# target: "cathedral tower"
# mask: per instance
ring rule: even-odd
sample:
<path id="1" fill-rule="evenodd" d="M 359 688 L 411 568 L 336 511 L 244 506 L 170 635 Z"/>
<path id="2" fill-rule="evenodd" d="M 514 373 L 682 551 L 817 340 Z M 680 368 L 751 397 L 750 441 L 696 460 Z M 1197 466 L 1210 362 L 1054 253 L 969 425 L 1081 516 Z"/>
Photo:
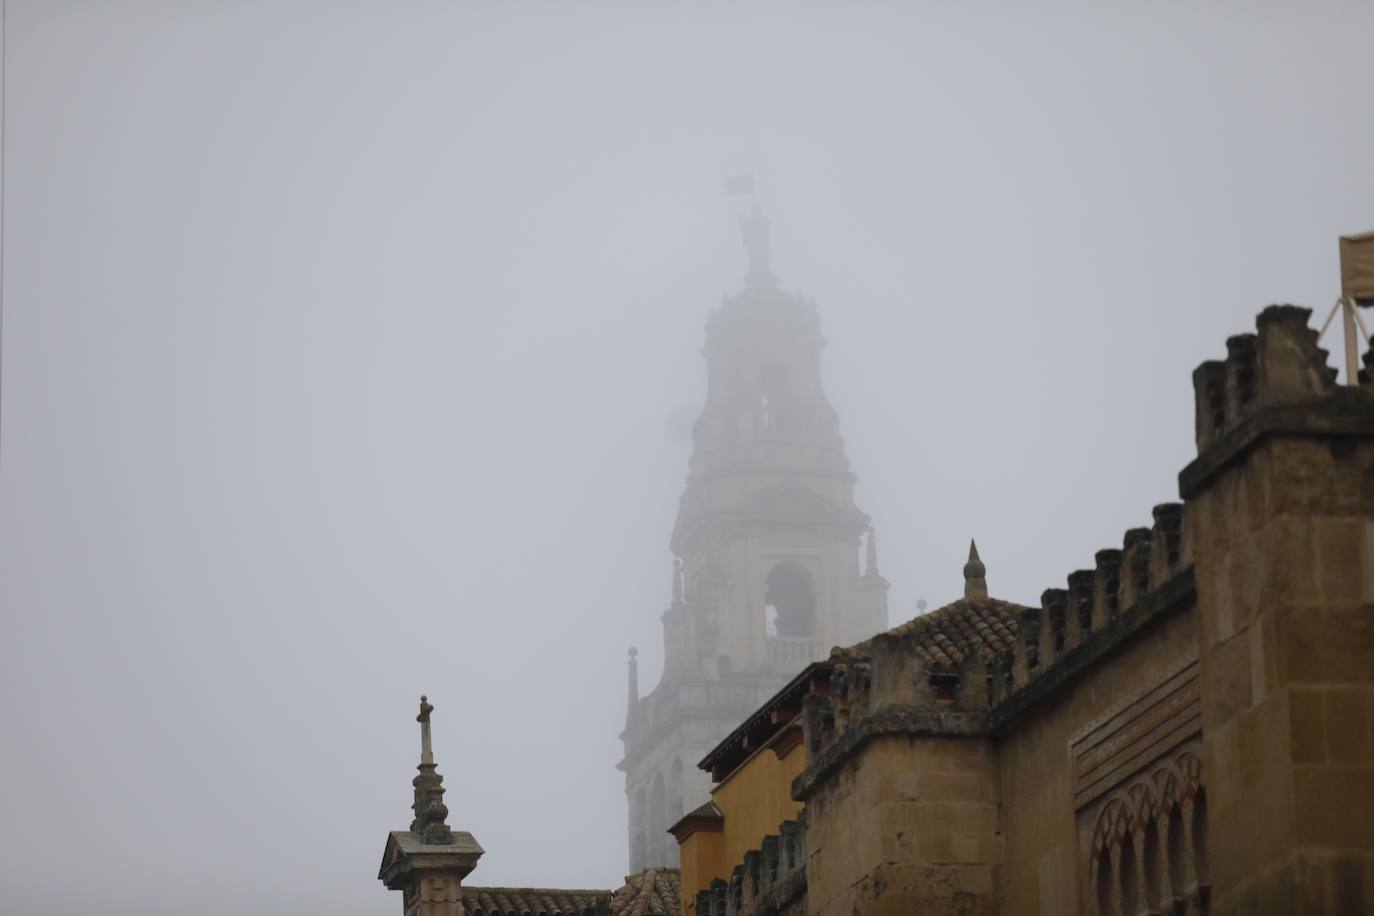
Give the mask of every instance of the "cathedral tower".
<path id="1" fill-rule="evenodd" d="M 741 223 L 750 263 L 744 289 L 711 314 L 706 328 L 707 398 L 694 430 L 690 471 L 670 543 L 675 556 L 671 605 L 663 614 L 665 671 L 657 688 L 639 699 L 636 661 L 631 650 L 629 704 L 622 762 L 629 803 L 630 869 L 676 864 L 676 845 L 666 830 L 685 813 L 709 800 L 709 781 L 695 764 L 728 733 L 807 664 L 826 657 L 831 646 L 854 643 L 887 628 L 886 582 L 878 572 L 870 520 L 853 503 L 854 476 L 846 459 L 836 413 L 822 391 L 820 361 L 823 342 L 815 305 L 779 289 L 769 264 L 768 222 L 756 208 Z M 862 540 L 867 559 L 861 572 L 858 556 Z"/>

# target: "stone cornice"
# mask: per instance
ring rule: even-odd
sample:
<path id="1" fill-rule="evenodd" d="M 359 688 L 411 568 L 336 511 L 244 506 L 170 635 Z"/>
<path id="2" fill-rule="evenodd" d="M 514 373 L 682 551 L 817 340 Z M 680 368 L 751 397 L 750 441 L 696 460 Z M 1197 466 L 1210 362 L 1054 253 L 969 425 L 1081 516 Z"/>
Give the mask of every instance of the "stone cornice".
<path id="1" fill-rule="evenodd" d="M 755 712 L 760 704 L 786 682 L 778 674 L 758 672 L 740 672 L 730 676 L 730 680 L 698 677 L 680 677 L 661 682 L 653 691 L 639 702 L 656 704 L 659 717 L 650 725 L 640 722 L 620 734 L 626 751 L 616 768 L 626 772 L 683 724 L 695 721 L 711 721 L 723 723 L 727 729 L 732 729 Z M 751 694 L 738 703 L 696 703 L 683 700 L 694 689 L 737 691 L 741 694 Z"/>
<path id="2" fill-rule="evenodd" d="M 1261 442 L 1272 437 L 1309 438 L 1374 438 L 1374 411 L 1366 394 L 1358 389 L 1342 388 L 1334 390 L 1326 401 L 1277 406 L 1257 409 L 1224 432 L 1179 474 L 1179 490 L 1181 499 L 1188 500 L 1199 494 L 1223 471 L 1246 455 Z"/>
<path id="3" fill-rule="evenodd" d="M 452 831 L 452 842 L 444 844 L 426 844 L 422 835 L 407 831 L 393 831 L 388 837 L 378 877 L 388 889 L 401 890 L 408 884 L 411 875 L 418 872 L 449 873 L 461 879 L 473 870 L 484 851 L 471 834 L 465 831 Z"/>

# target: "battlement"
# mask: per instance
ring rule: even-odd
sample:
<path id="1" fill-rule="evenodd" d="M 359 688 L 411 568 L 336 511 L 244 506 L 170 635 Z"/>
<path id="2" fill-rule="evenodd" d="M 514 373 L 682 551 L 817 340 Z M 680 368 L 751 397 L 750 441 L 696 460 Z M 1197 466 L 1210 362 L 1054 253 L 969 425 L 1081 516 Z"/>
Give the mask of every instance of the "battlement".
<path id="1" fill-rule="evenodd" d="M 1322 437 L 1374 433 L 1370 408 L 1374 395 L 1368 352 L 1358 388 L 1337 386 L 1337 371 L 1328 365 L 1328 352 L 1317 345 L 1317 332 L 1309 326 L 1310 309 L 1274 304 L 1256 316 L 1257 331 L 1228 338 L 1226 360 L 1204 362 L 1194 371 L 1196 459 L 1180 473 L 1180 494 L 1186 499 L 1196 495 L 1218 474 L 1267 436 Z M 1154 526 L 1127 530 L 1121 547 L 1097 551 L 1093 568 L 1071 572 L 1065 589 L 1048 589 L 1041 595 L 1041 608 L 1023 610 L 1019 622 L 1019 640 L 989 666 L 993 728 L 1143 624 L 1143 619 L 1179 606 L 1192 595 L 1192 546 L 1183 503 L 1167 503 L 1154 508 Z"/>
<path id="2" fill-rule="evenodd" d="M 1271 305 L 1256 318 L 1257 333 L 1235 335 L 1227 340 L 1227 359 L 1203 362 L 1193 373 L 1196 409 L 1196 445 L 1201 454 L 1247 417 L 1264 408 L 1295 404 L 1329 397 L 1336 388 L 1337 370 L 1327 364 L 1328 352 L 1317 345 L 1317 332 L 1308 326 L 1311 310 L 1290 305 Z"/>
<path id="3" fill-rule="evenodd" d="M 1180 496 L 1188 500 L 1202 490 L 1217 474 L 1266 436 L 1370 435 L 1371 429 L 1370 406 L 1374 403 L 1373 356 L 1367 351 L 1356 387 L 1336 384 L 1337 370 L 1328 365 L 1328 351 L 1318 346 L 1317 332 L 1308 325 L 1311 310 L 1289 305 L 1272 305 L 1263 310 L 1256 319 L 1257 333 L 1237 335 L 1227 340 L 1227 359 L 1203 362 L 1193 373 L 1195 397 L 1195 434 L 1198 458 L 1180 473 Z"/>
<path id="4" fill-rule="evenodd" d="M 780 827 L 780 833 L 765 837 L 760 848 L 746 853 L 741 864 L 734 867 L 729 882 L 719 878 L 712 881 L 711 888 L 697 893 L 696 916 L 758 916 L 805 912 L 806 879 L 805 866 L 805 831 L 798 821 L 784 821 Z"/>
<path id="5" fill-rule="evenodd" d="M 1137 630 L 1147 618 L 1171 610 L 1191 594 L 1191 544 L 1182 503 L 1165 503 L 1153 508 L 1154 525 L 1126 530 L 1121 547 L 1096 551 L 1093 568 L 1076 570 L 1068 575 L 1065 588 L 1050 588 L 1042 592 L 1040 606 L 1021 609 L 1017 639 L 999 655 L 985 660 L 993 728 L 1032 701 L 1025 691 L 1042 683 L 1048 688 L 1078 670 L 1121 638 Z"/>
<path id="6" fill-rule="evenodd" d="M 1064 588 L 1046 589 L 1037 608 L 984 597 L 966 598 L 847 649 L 836 649 L 830 658 L 834 669 L 829 696 L 808 697 L 803 707 L 807 747 L 814 762 L 804 784 L 867 738 L 890 730 L 969 735 L 991 730 L 1015 709 L 1023 708 L 1046 688 L 1068 676 L 1143 624 L 1145 618 L 1170 609 L 1191 593 L 1191 551 L 1182 503 L 1155 506 L 1152 526 L 1132 528 L 1124 533 L 1121 547 L 1098 550 L 1092 568 L 1071 572 Z"/>

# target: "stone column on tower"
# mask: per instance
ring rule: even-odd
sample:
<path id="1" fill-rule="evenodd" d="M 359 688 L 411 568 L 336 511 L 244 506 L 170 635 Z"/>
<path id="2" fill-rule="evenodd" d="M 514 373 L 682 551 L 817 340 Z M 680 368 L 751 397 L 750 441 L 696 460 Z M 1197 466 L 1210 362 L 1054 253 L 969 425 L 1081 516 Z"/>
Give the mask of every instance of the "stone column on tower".
<path id="1" fill-rule="evenodd" d="M 414 817 L 408 830 L 390 832 L 378 877 L 389 890 L 402 890 L 403 916 L 463 916 L 461 882 L 474 868 L 483 851 L 469 832 L 451 830 L 445 821 L 449 812 L 443 801 L 444 789 L 434 761 L 430 722 L 433 707 L 423 695 L 420 702 L 421 757 L 417 775 L 412 782 L 414 793 L 413 809 Z"/>

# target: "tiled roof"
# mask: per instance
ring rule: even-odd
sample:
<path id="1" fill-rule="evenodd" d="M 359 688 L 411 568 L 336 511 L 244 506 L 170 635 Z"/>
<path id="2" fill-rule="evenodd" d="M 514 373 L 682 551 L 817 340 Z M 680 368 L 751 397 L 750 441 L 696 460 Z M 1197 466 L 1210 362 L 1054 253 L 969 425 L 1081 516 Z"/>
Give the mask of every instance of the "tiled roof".
<path id="1" fill-rule="evenodd" d="M 936 610 L 919 616 L 888 631 L 885 636 L 899 638 L 911 644 L 916 654 L 931 668 L 955 668 L 970 654 L 977 658 L 992 659 L 1012 649 L 1017 639 L 1018 619 L 1024 606 L 996 599 L 979 597 L 961 599 Z M 841 651 L 845 656 L 864 656 L 871 652 L 871 640 Z"/>
<path id="2" fill-rule="evenodd" d="M 598 901 L 604 901 L 611 895 L 611 891 L 488 887 L 465 887 L 461 890 L 466 916 L 580 916 L 593 912 Z"/>
<path id="3" fill-rule="evenodd" d="M 649 869 L 626 878 L 626 883 L 616 891 L 494 887 L 462 887 L 463 907 L 467 916 L 587 916 L 591 914 L 608 912 L 613 916 L 670 916 L 680 912 L 680 872 L 676 869 Z M 597 909 L 599 905 L 609 902 L 609 910 Z"/>
<path id="4" fill-rule="evenodd" d="M 612 916 L 670 916 L 681 912 L 681 880 L 679 869 L 651 868 L 626 878 L 626 884 L 616 891 L 610 906 Z"/>

